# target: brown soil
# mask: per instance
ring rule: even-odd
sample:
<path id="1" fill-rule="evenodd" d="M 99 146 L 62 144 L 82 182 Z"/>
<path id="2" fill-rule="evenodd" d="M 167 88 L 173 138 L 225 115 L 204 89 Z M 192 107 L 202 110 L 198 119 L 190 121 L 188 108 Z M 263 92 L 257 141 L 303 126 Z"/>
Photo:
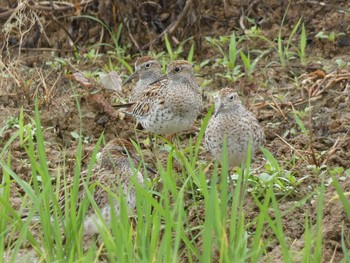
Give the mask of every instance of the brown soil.
<path id="1" fill-rule="evenodd" d="M 230 34 L 234 30 L 238 36 L 243 34 L 242 21 L 247 30 L 252 26 L 245 17 L 255 21 L 262 34 L 272 41 L 277 38 L 283 16 L 287 9 L 287 1 L 268 0 L 262 1 L 197 1 L 174 33 L 172 41 L 175 47 L 175 39 L 182 41 L 191 36 L 195 36 L 191 43 L 196 43 L 195 61 L 200 62 L 209 59 L 210 63 L 198 72 L 198 82 L 213 80 L 203 91 L 206 99 L 204 114 L 213 102 L 210 93 L 228 85 L 234 87 L 242 94 L 246 105 L 255 113 L 265 130 L 267 141 L 265 146 L 276 157 L 283 169 L 292 171 L 297 179 L 308 176 L 298 187 L 296 194 L 280 200 L 279 207 L 282 213 L 313 191 L 320 183 L 320 178 L 309 166 L 317 166 L 325 170 L 326 182 L 331 178 L 327 168 L 342 167 L 347 170 L 350 166 L 350 136 L 349 132 L 350 114 L 350 72 L 349 65 L 341 67 L 339 62 L 350 62 L 349 2 L 345 0 L 329 0 L 324 6 L 312 1 L 297 1 L 289 6 L 282 30 L 282 36 L 286 41 L 301 16 L 307 31 L 307 66 L 303 66 L 297 58 L 287 63 L 285 68 L 273 62 L 279 61 L 277 50 L 273 50 L 260 62 L 252 80 L 244 77 L 233 83 L 215 74 L 225 72 L 225 67 L 214 68 L 215 60 L 220 57 L 219 53 L 202 38 L 206 36 L 217 37 Z M 22 17 L 33 18 L 39 13 L 41 21 L 33 24 L 28 33 L 24 34 L 25 27 L 15 27 L 7 34 L 0 36 L 2 55 L 0 79 L 0 130 L 11 117 L 18 117 L 22 106 L 27 124 L 34 115 L 34 98 L 39 97 L 40 112 L 50 169 L 55 170 L 62 162 L 64 148 L 68 175 L 74 168 L 77 143 L 70 132 L 79 132 L 80 120 L 75 97 L 77 93 L 81 111 L 83 136 L 88 137 L 88 144 L 84 144 L 84 167 L 88 162 L 96 141 L 103 131 L 106 141 L 116 137 L 137 139 L 141 143 L 147 161 L 155 167 L 156 159 L 149 146 L 143 142 L 149 136 L 143 131 L 134 132 L 135 120 L 110 111 L 109 105 L 120 100 L 120 96 L 127 98 L 128 90 L 122 94 L 115 94 L 102 89 L 97 91 L 74 82 L 69 73 L 77 71 L 100 71 L 109 61 L 122 66 L 116 58 L 107 54 L 107 48 L 96 47 L 103 55 L 95 61 L 86 59 L 81 55 L 88 52 L 92 44 L 102 41 L 111 43 L 108 34 L 98 37 L 102 27 L 88 19 L 67 20 L 59 9 L 54 12 L 57 22 L 50 18 L 48 9 L 28 8 L 21 10 Z M 132 56 L 138 52 L 138 48 L 146 45 L 174 20 L 183 8 L 179 1 L 172 1 L 168 6 L 148 7 L 134 3 L 122 4 L 117 13 L 117 21 L 123 9 L 129 20 L 129 32 L 123 31 L 120 45 L 130 44 L 130 35 L 134 36 L 135 43 L 128 50 Z M 326 191 L 323 224 L 323 262 L 340 262 L 343 256 L 341 245 L 341 232 L 350 237 L 350 223 L 333 187 L 327 186 Z M 304 237 L 305 216 L 309 215 L 312 223 L 316 223 L 315 214 L 317 201 L 311 196 L 302 207 L 298 207 L 283 216 L 283 227 L 297 262 L 301 260 Z M 9 147 L 14 172 L 26 180 L 30 178 L 25 151 L 16 140 Z M 115 27 L 109 1 L 93 1 L 80 10 L 85 14 L 96 14 L 108 24 Z M 268 51 L 271 47 L 264 40 L 244 40 L 242 44 L 246 49 Z M 282 256 L 278 242 L 272 244 L 263 261 L 282 262 Z M 200 207 L 189 207 L 193 225 L 202 224 L 204 213 Z M 16 1 L 0 1 L 0 23 L 5 27 L 6 16 L 1 15 L 2 8 L 8 10 L 16 7 Z M 69 29 L 81 56 L 79 61 L 73 60 L 72 47 L 64 27 Z M 301 117 L 309 133 L 303 134 L 295 121 L 293 109 L 304 113 Z M 16 126 L 3 131 L 0 140 L 1 149 L 16 131 Z M 186 146 L 190 137 L 196 137 L 196 129 L 180 134 L 181 143 Z M 322 30 L 325 34 L 336 33 L 335 42 L 314 37 Z M 22 190 L 18 188 L 13 191 L 14 208 L 20 205 Z M 163 41 L 153 43 L 151 50 L 155 52 L 165 51 Z M 348 175 L 341 183 L 344 192 L 350 192 L 350 179 Z M 253 219 L 259 211 L 250 207 L 247 220 Z M 264 161 L 260 153 L 254 165 L 258 168 Z M 199 159 L 210 161 L 210 157 L 203 151 Z M 183 56 L 187 56 L 190 45 L 185 45 Z M 79 10 L 70 7 L 68 17 Z M 154 7 L 158 16 L 148 17 Z M 64 65 L 57 62 L 58 57 L 68 62 Z M 119 73 L 125 76 L 129 74 L 126 70 Z M 298 43 L 299 31 L 293 43 Z M 137 10 L 137 16 L 132 16 L 133 10 Z M 43 26 L 45 34 L 38 33 Z M 291 159 L 296 156 L 297 160 L 291 164 Z M 199 119 L 195 125 L 198 129 L 200 125 Z M 54 68 L 47 63 L 56 63 Z M 55 49 L 55 56 L 50 54 Z"/>

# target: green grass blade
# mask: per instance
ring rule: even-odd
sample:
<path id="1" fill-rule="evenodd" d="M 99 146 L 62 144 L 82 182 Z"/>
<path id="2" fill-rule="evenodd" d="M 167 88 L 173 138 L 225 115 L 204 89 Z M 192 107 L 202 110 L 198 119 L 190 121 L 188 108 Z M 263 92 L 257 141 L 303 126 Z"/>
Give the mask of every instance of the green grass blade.
<path id="1" fill-rule="evenodd" d="M 203 253 L 201 258 L 201 262 L 211 262 L 212 254 L 212 245 L 213 241 L 212 238 L 213 230 L 215 223 L 215 202 L 217 194 L 215 184 L 216 186 L 217 178 L 217 174 L 214 172 L 211 182 L 211 187 L 208 198 L 205 201 L 205 213 L 206 213 L 203 231 L 202 237 L 203 241 Z"/>
<path id="2" fill-rule="evenodd" d="M 323 214 L 324 208 L 324 202 L 325 188 L 324 179 L 325 173 L 321 173 L 320 177 L 321 179 L 321 184 L 319 188 L 317 199 L 316 215 L 315 236 L 315 242 L 314 249 L 313 262 L 321 262 L 322 260 L 322 255 L 323 233 L 322 229 L 323 225 L 323 220 L 324 212 Z"/>
<path id="3" fill-rule="evenodd" d="M 173 50 L 172 49 L 170 41 L 167 34 L 165 34 L 164 37 L 166 48 L 171 62 L 172 61 L 175 59 Z"/>
<path id="4" fill-rule="evenodd" d="M 335 176 L 332 176 L 332 184 L 333 186 L 336 190 L 339 198 L 344 208 L 344 212 L 345 212 L 349 220 L 350 220 L 350 204 L 344 193 L 344 192 L 341 187 Z M 350 193 L 347 193 L 347 195 L 350 195 Z"/>
<path id="5" fill-rule="evenodd" d="M 193 58 L 194 54 L 195 46 L 196 45 L 192 44 L 188 55 L 187 57 L 187 61 L 191 63 L 193 62 Z"/>
<path id="6" fill-rule="evenodd" d="M 263 204 L 261 204 L 257 197 L 253 195 L 255 202 L 261 206 L 261 213 L 259 213 L 257 220 L 255 234 L 254 232 L 253 240 L 251 248 L 252 253 L 251 258 L 251 262 L 258 262 L 258 260 L 261 256 L 264 247 L 263 246 L 264 242 L 263 242 L 262 238 L 264 227 L 265 219 L 265 215 L 263 211 L 268 211 L 269 206 L 271 199 L 272 191 L 268 191 L 264 199 Z"/>
<path id="7" fill-rule="evenodd" d="M 305 217 L 305 221 L 304 240 L 304 247 L 302 250 L 303 257 L 301 261 L 306 263 L 311 261 L 311 252 L 313 240 L 314 240 L 311 232 L 310 229 L 309 217 L 307 213 Z"/>

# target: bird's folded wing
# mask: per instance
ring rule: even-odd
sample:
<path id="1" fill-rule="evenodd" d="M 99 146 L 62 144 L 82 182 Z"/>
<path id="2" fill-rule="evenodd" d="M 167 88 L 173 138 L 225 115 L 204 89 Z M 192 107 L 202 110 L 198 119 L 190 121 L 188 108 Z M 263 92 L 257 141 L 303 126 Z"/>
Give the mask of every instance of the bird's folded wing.
<path id="1" fill-rule="evenodd" d="M 163 91 L 166 86 L 168 83 L 167 79 L 154 84 L 149 86 L 142 94 L 138 101 L 135 102 L 129 109 L 125 111 L 125 113 L 137 116 L 144 117 L 151 113 L 153 107 L 159 106 L 163 105 L 165 100 L 164 97 Z"/>

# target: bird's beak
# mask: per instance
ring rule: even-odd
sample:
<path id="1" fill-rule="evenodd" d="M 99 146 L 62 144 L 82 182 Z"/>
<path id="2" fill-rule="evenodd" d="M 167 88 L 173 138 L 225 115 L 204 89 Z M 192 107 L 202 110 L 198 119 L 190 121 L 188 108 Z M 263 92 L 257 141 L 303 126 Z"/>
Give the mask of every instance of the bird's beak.
<path id="1" fill-rule="evenodd" d="M 147 165 L 146 164 L 146 169 L 150 172 L 154 174 L 157 174 L 157 172 L 153 169 Z"/>
<path id="2" fill-rule="evenodd" d="M 214 114 L 214 117 L 216 117 L 222 110 L 224 108 L 224 104 L 222 102 L 217 109 Z"/>
<path id="3" fill-rule="evenodd" d="M 167 75 L 164 75 L 162 76 L 156 80 L 149 84 L 150 85 L 152 85 L 159 82 L 159 81 L 163 80 L 167 78 Z"/>
<path id="4" fill-rule="evenodd" d="M 123 84 L 124 85 L 128 83 L 133 79 L 139 75 L 139 71 L 135 71 Z"/>
<path id="5" fill-rule="evenodd" d="M 157 172 L 153 169 L 147 165 L 145 164 L 146 169 L 150 172 L 154 174 L 157 174 Z M 134 157 L 132 158 L 136 159 L 136 160 L 139 164 L 141 162 L 139 158 L 138 157 Z"/>

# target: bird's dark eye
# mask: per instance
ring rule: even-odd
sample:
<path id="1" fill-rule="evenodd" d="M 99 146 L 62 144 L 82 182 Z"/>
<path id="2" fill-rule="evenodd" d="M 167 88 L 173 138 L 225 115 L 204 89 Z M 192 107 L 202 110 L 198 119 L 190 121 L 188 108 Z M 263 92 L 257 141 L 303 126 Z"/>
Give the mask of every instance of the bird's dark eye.
<path id="1" fill-rule="evenodd" d="M 228 98 L 231 100 L 235 99 L 234 98 L 234 96 L 232 95 Z"/>
<path id="2" fill-rule="evenodd" d="M 121 153 L 126 156 L 127 156 L 128 153 L 127 152 L 124 148 L 122 151 L 121 149 Z"/>
<path id="3" fill-rule="evenodd" d="M 146 68 L 150 68 L 151 67 L 151 63 L 147 63 L 145 66 Z"/>
<path id="4" fill-rule="evenodd" d="M 176 72 L 180 72 L 181 70 L 181 68 L 179 67 L 177 67 L 173 70 Z"/>

